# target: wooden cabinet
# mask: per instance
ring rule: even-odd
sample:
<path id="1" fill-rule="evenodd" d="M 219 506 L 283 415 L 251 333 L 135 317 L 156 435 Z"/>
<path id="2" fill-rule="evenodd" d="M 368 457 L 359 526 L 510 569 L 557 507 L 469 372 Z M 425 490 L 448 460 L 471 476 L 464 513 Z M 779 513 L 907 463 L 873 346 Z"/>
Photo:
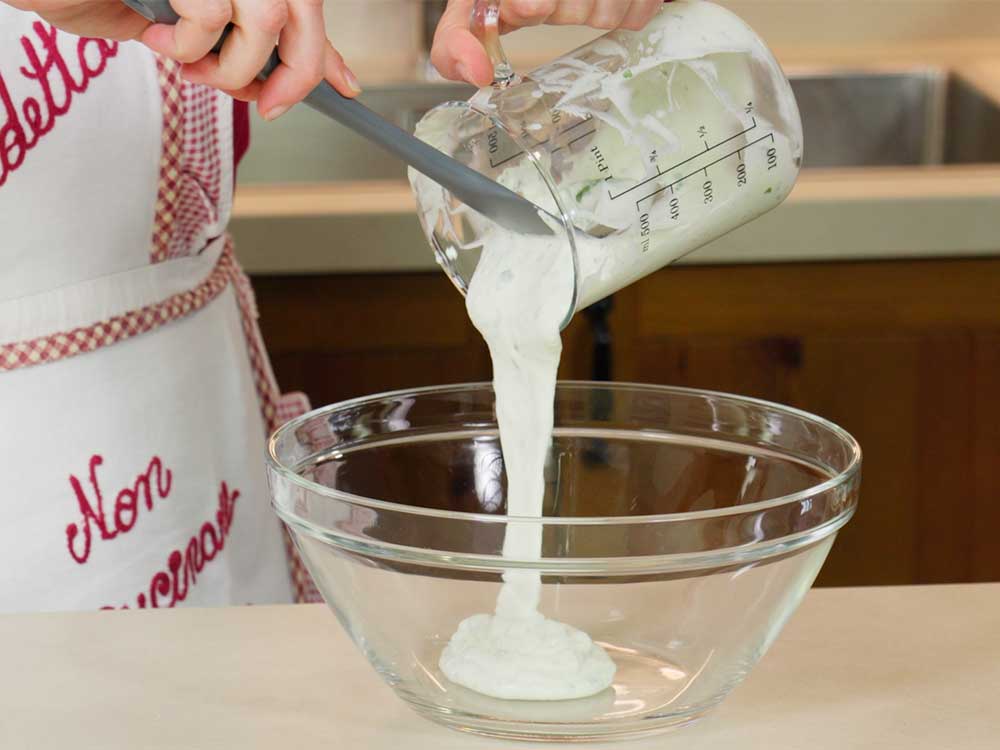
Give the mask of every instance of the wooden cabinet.
<path id="1" fill-rule="evenodd" d="M 283 390 L 303 390 L 317 406 L 359 396 L 402 388 L 490 379 L 490 362 L 486 348 L 465 314 L 464 302 L 443 274 L 289 276 L 254 278 L 264 337 L 278 378 Z"/>
<path id="2" fill-rule="evenodd" d="M 860 511 L 842 533 L 819 580 L 826 585 L 917 583 L 1000 580 L 1000 259 L 672 268 L 654 275 L 617 294 L 610 318 L 614 379 L 718 389 L 782 402 L 820 414 L 845 427 L 859 439 L 866 454 Z M 462 300 L 441 274 L 257 278 L 256 283 L 265 335 L 283 388 L 305 390 L 317 405 L 353 396 L 418 385 L 489 379 L 491 366 L 484 346 L 465 316 Z M 564 335 L 563 378 L 591 378 L 593 340 L 588 321 L 580 315 Z"/>
<path id="3" fill-rule="evenodd" d="M 825 416 L 855 434 L 865 453 L 861 505 L 854 521 L 844 530 L 820 579 L 827 584 L 940 582 L 1000 579 L 1000 442 L 1000 260 L 963 260 L 672 269 L 644 280 L 623 300 L 621 358 L 615 377 L 731 391 L 789 404 Z"/>

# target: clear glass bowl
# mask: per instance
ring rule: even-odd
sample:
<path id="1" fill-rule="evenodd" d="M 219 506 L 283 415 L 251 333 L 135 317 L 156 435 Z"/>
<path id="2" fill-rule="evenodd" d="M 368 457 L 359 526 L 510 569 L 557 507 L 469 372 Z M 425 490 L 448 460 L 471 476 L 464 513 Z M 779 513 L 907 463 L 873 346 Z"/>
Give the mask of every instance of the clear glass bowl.
<path id="1" fill-rule="evenodd" d="M 492 736 L 536 740 L 605 739 L 641 736 L 684 724 L 704 715 L 741 682 L 770 645 L 813 582 L 839 530 L 856 510 L 862 454 L 855 440 L 839 427 L 803 412 L 770 403 L 718 393 L 642 385 L 562 383 L 558 392 L 544 519 L 505 517 L 505 481 L 491 386 L 483 384 L 429 388 L 367 397 L 319 409 L 282 427 L 269 442 L 269 478 L 275 510 L 288 527 L 324 598 L 379 675 L 421 715 L 454 728 Z M 472 614 L 492 612 L 506 570 L 535 570 L 543 576 L 542 614 L 585 631 L 606 649 L 618 667 L 613 687 L 594 697 L 569 701 L 509 701 L 486 697 L 449 682 L 437 667 L 440 654 L 461 621 Z M 537 559 L 502 558 L 505 530 L 514 526 L 542 526 L 542 551 Z"/>

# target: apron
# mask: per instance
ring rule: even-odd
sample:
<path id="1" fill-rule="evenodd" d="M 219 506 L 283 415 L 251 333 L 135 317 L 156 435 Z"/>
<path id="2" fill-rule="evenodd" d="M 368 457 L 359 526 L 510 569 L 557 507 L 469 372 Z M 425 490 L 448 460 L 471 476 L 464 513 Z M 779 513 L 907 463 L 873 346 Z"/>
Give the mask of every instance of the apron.
<path id="1" fill-rule="evenodd" d="M 177 64 L 160 59 L 139 44 L 83 39 L 59 32 L 35 17 L 0 4 L 0 511 L 0 612 L 281 603 L 316 595 L 270 507 L 263 464 L 266 431 L 308 407 L 300 393 L 280 399 L 258 330 L 252 293 L 225 232 L 231 205 L 234 173 L 232 100 L 221 93 L 181 81 Z"/>

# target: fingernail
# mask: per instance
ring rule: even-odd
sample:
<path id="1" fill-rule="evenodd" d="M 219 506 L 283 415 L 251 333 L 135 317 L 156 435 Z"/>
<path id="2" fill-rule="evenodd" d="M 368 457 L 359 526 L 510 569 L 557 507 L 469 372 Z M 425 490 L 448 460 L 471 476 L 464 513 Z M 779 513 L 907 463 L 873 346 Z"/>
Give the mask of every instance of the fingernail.
<path id="1" fill-rule="evenodd" d="M 348 85 L 354 93 L 361 93 L 362 89 L 355 74 L 348 68 L 345 68 L 345 78 Z"/>
<path id="2" fill-rule="evenodd" d="M 290 109 L 290 105 L 277 105 L 266 112 L 263 116 L 265 120 L 272 121 L 278 118 L 284 114 Z"/>

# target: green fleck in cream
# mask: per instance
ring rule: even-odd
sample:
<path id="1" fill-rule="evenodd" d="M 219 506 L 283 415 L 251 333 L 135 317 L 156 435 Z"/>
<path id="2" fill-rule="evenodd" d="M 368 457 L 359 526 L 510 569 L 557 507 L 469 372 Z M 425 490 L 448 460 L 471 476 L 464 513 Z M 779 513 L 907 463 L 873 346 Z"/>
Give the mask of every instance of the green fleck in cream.
<path id="1" fill-rule="evenodd" d="M 576 197 L 576 201 L 580 202 L 585 195 L 592 190 L 592 189 L 597 183 L 597 181 L 591 181 L 577 192 Z"/>
<path id="2" fill-rule="evenodd" d="M 769 187 L 768 187 L 765 192 L 765 194 L 770 194 L 773 192 L 773 188 Z"/>
<path id="3" fill-rule="evenodd" d="M 633 77 L 633 74 L 631 70 L 626 69 L 623 74 L 624 79 L 629 79 Z"/>

